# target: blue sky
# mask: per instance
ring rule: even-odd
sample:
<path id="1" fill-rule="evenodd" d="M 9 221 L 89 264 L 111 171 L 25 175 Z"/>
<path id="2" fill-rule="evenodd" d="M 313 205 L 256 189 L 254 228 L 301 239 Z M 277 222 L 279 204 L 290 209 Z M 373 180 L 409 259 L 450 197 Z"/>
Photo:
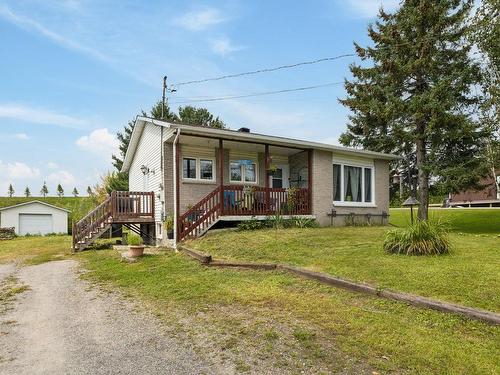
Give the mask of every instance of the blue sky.
<path id="1" fill-rule="evenodd" d="M 0 195 L 5 195 L 9 183 L 13 184 L 17 195 L 21 195 L 27 185 L 36 195 L 46 179 L 52 196 L 58 183 L 62 184 L 68 195 L 75 186 L 82 192 L 99 181 L 99 176 L 111 169 L 111 155 L 116 149 L 115 133 L 143 109 L 148 110 L 161 96 L 162 77 L 166 74 L 173 83 L 311 60 L 353 52 L 353 41 L 367 44 L 366 27 L 374 19 L 380 4 L 390 10 L 398 5 L 395 0 L 246 1 L 216 1 L 42 0 L 0 0 Z M 348 112 L 336 100 L 345 94 L 341 85 L 316 90 L 217 102 L 197 103 L 219 116 L 232 128 L 246 126 L 257 132 L 335 143 L 345 127 Z M 349 76 L 348 66 L 355 58 L 345 58 L 336 61 L 240 78 L 180 87 L 169 99 L 173 108 L 193 98 L 226 96 L 314 85 L 340 81 Z"/>

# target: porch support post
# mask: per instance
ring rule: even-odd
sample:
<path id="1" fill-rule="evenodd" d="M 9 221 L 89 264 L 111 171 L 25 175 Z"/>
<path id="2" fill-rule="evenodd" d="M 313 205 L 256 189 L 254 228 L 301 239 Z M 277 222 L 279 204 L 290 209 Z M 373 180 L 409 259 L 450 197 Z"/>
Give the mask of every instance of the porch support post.
<path id="1" fill-rule="evenodd" d="M 308 210 L 310 215 L 312 212 L 312 193 L 313 179 L 312 166 L 313 150 L 309 148 L 308 153 Z"/>
<path id="2" fill-rule="evenodd" d="M 270 169 L 269 163 L 270 159 L 269 152 L 269 145 L 265 144 L 264 165 L 265 170 L 264 172 L 264 176 L 265 182 L 264 180 L 265 192 L 265 207 L 266 215 L 269 211 L 269 203 L 270 199 L 269 184 L 269 167 Z"/>
<path id="3" fill-rule="evenodd" d="M 224 159 L 223 140 L 219 138 L 219 179 L 220 195 L 219 199 L 220 205 L 220 215 L 223 215 L 224 207 Z"/>
<path id="4" fill-rule="evenodd" d="M 180 161 L 180 149 L 179 144 L 174 144 L 175 150 L 175 166 L 174 175 L 176 190 L 175 192 L 176 196 L 176 215 L 175 220 L 177 229 L 176 232 L 176 236 L 175 243 L 179 242 L 181 228 L 180 223 L 180 185 L 179 181 L 180 179 L 179 175 Z"/>

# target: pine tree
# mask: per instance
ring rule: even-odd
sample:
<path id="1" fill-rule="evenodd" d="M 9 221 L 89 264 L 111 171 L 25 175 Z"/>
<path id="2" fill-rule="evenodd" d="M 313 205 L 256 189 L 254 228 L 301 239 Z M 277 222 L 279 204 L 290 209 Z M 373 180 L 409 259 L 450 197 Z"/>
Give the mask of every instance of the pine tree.
<path id="1" fill-rule="evenodd" d="M 9 184 L 9 185 L 7 193 L 9 197 L 12 197 L 14 195 L 15 191 L 12 185 L 13 184 Z"/>
<path id="2" fill-rule="evenodd" d="M 64 195 L 64 190 L 61 185 L 62 184 L 58 184 L 56 189 L 57 191 L 58 198 L 59 197 L 63 197 Z"/>
<path id="3" fill-rule="evenodd" d="M 88 196 L 92 196 L 93 194 L 93 193 L 92 189 L 89 185 L 86 190 L 86 191 L 88 195 Z"/>
<path id="4" fill-rule="evenodd" d="M 24 193 L 25 197 L 30 197 L 31 195 L 31 193 L 29 188 L 28 185 L 25 189 Z"/>
<path id="5" fill-rule="evenodd" d="M 43 185 L 40 191 L 41 196 L 46 197 L 46 196 L 49 192 L 45 181 L 44 181 Z"/>
<path id="6" fill-rule="evenodd" d="M 72 192 L 73 196 L 76 197 L 80 194 L 79 193 L 76 187 L 75 187 Z"/>
<path id="7" fill-rule="evenodd" d="M 466 20 L 473 4 L 473 0 L 406 0 L 393 15 L 380 11 L 378 21 L 369 27 L 368 32 L 375 46 L 363 48 L 355 43 L 357 53 L 363 61 L 371 61 L 371 66 L 350 65 L 354 80 L 344 82 L 348 97 L 339 101 L 351 109 L 349 129 L 339 138 L 344 145 L 359 146 L 372 150 L 400 154 L 407 170 L 418 169 L 418 198 L 420 202 L 418 216 L 424 220 L 428 218 L 429 182 L 432 175 L 448 190 L 456 191 L 475 184 L 484 172 L 481 168 L 482 161 L 479 157 L 484 146 L 484 131 L 473 121 L 472 110 L 478 99 L 473 94 L 473 88 L 480 80 L 479 68 L 468 55 L 472 44 L 465 39 L 467 29 Z"/>

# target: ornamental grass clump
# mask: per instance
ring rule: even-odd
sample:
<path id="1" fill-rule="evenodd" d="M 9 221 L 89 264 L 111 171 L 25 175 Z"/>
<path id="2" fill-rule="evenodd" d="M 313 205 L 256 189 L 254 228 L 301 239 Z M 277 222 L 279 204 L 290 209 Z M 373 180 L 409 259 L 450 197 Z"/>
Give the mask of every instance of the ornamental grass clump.
<path id="1" fill-rule="evenodd" d="M 383 246 L 385 251 L 395 254 L 418 255 L 437 255 L 450 253 L 451 245 L 448 236 L 448 230 L 446 225 L 440 221 L 431 221 L 427 220 L 423 221 L 419 220 L 405 228 L 391 230 L 387 232 Z"/>

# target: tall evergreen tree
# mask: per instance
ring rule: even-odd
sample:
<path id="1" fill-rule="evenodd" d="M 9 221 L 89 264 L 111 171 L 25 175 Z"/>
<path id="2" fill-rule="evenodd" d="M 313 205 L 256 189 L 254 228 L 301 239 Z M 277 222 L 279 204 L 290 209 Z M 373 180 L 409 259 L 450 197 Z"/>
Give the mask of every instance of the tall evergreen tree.
<path id="1" fill-rule="evenodd" d="M 72 192 L 72 194 L 74 197 L 78 197 L 79 193 L 76 187 L 75 186 Z"/>
<path id="2" fill-rule="evenodd" d="M 344 145 L 359 146 L 372 150 L 399 154 L 408 169 L 415 167 L 418 171 L 418 198 L 420 202 L 418 216 L 424 220 L 428 218 L 429 182 L 431 176 L 437 178 L 447 190 L 456 191 L 475 184 L 484 171 L 479 167 L 484 164 L 479 157 L 484 145 L 484 133 L 473 120 L 472 112 L 477 99 L 473 94 L 474 87 L 480 80 L 479 69 L 470 56 L 471 43 L 465 38 L 467 29 L 466 21 L 473 4 L 472 0 L 407 0 L 391 15 L 381 10 L 377 22 L 368 28 L 368 33 L 375 46 L 364 48 L 355 43 L 357 53 L 363 61 L 371 61 L 371 64 L 353 65 L 350 68 L 355 80 L 344 82 L 348 97 L 339 101 L 352 111 L 348 130 L 339 138 Z"/>
<path id="3" fill-rule="evenodd" d="M 182 123 L 198 125 L 216 128 L 222 129 L 226 128 L 225 123 L 217 117 L 215 117 L 205 108 L 198 108 L 191 106 L 186 106 L 182 107 L 179 107 L 179 119 Z"/>
<path id="4" fill-rule="evenodd" d="M 49 193 L 45 180 L 43 184 L 43 185 L 40 191 L 40 195 L 44 197 L 47 197 L 45 196 Z"/>
<path id="5" fill-rule="evenodd" d="M 31 195 L 31 193 L 29 188 L 28 185 L 25 189 L 24 193 L 25 197 L 30 197 Z"/>
<path id="6" fill-rule="evenodd" d="M 478 7 L 473 19 L 471 30 L 471 40 L 477 45 L 479 50 L 477 54 L 481 61 L 482 79 L 481 85 L 483 97 L 479 109 L 479 118 L 484 127 L 490 132 L 490 136 L 487 141 L 485 155 L 490 175 L 495 182 L 497 193 L 497 199 L 500 199 L 500 96 L 500 0 L 482 0 Z"/>
<path id="7" fill-rule="evenodd" d="M 9 184 L 9 185 L 7 193 L 9 197 L 12 197 L 14 195 L 15 191 L 12 185 L 13 184 Z"/>
<path id="8" fill-rule="evenodd" d="M 88 195 L 88 196 L 92 196 L 93 194 L 93 193 L 92 189 L 89 185 L 86 190 L 86 191 Z"/>
<path id="9" fill-rule="evenodd" d="M 62 184 L 58 184 L 56 189 L 58 197 L 63 197 L 64 195 L 64 190 L 62 186 L 60 185 Z"/>

